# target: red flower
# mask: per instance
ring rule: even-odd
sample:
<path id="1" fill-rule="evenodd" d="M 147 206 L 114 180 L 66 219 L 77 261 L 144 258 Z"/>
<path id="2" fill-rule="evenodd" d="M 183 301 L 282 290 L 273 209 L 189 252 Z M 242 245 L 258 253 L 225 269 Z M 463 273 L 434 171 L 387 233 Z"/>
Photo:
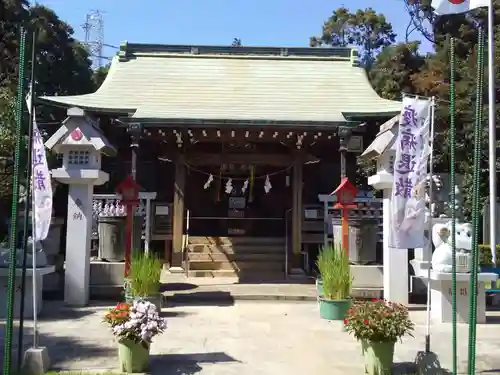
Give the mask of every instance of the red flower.
<path id="1" fill-rule="evenodd" d="M 348 320 L 346 317 L 344 320 L 344 325 L 347 325 L 348 324 Z"/>
<path id="2" fill-rule="evenodd" d="M 369 323 L 369 322 L 366 318 L 364 321 L 365 326 L 366 325 L 370 324 Z"/>
<path id="3" fill-rule="evenodd" d="M 372 302 L 377 302 L 380 300 L 376 298 L 374 298 L 373 297 Z"/>
<path id="4" fill-rule="evenodd" d="M 128 303 L 119 303 L 116 307 L 117 310 L 128 310 L 130 306 L 129 305 Z"/>

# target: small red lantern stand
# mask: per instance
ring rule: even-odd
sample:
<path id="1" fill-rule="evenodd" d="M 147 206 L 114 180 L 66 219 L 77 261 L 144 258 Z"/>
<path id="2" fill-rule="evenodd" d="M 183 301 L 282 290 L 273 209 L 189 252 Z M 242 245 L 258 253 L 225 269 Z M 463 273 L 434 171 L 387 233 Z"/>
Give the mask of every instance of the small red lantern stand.
<path id="1" fill-rule="evenodd" d="M 128 176 L 123 182 L 118 185 L 116 192 L 121 195 L 121 203 L 126 206 L 126 232 L 125 255 L 125 272 L 124 276 L 128 277 L 130 271 L 132 244 L 132 236 L 134 216 L 134 209 L 139 203 L 139 193 L 140 187 L 137 185 L 132 176 Z"/>
<path id="2" fill-rule="evenodd" d="M 349 215 L 349 210 L 352 209 L 357 208 L 357 204 L 354 204 L 354 200 L 358 192 L 358 190 L 346 177 L 342 179 L 340 184 L 330 195 L 337 195 L 337 202 L 332 208 L 341 210 L 341 217 L 342 239 L 341 244 L 347 255 L 349 255 L 349 225 L 348 221 Z"/>

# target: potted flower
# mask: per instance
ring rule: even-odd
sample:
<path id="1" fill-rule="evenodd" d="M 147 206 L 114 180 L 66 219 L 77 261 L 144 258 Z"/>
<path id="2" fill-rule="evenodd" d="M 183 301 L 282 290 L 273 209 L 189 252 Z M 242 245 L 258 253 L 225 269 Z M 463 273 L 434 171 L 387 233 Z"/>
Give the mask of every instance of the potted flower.
<path id="1" fill-rule="evenodd" d="M 104 322 L 110 325 L 113 333 L 118 339 L 118 350 L 120 370 L 127 373 L 142 373 L 147 371 L 150 347 L 153 337 L 163 332 L 166 328 L 166 321 L 160 317 L 154 304 L 147 301 L 142 301 L 136 300 L 132 305 L 125 303 L 120 303 L 115 307 L 109 310 L 104 317 Z"/>
<path id="2" fill-rule="evenodd" d="M 408 309 L 403 305 L 382 300 L 373 300 L 356 303 L 348 312 L 347 316 L 344 320 L 345 330 L 350 333 L 361 342 L 363 354 L 365 362 L 365 373 L 372 375 L 391 375 L 395 344 L 397 340 L 407 334 L 411 336 L 414 329 L 414 325 L 409 316 Z"/>
<path id="3" fill-rule="evenodd" d="M 318 296 L 320 307 L 320 316 L 325 319 L 332 320 L 342 320 L 346 316 L 347 312 L 351 305 L 350 297 L 352 285 L 352 279 L 348 257 L 345 251 L 341 250 L 332 246 L 327 246 L 322 249 L 318 256 L 317 264 L 321 277 L 322 289 L 323 295 L 320 295 L 320 291 L 321 284 L 318 284 Z"/>
<path id="4" fill-rule="evenodd" d="M 130 302 L 130 296 L 134 300 L 138 299 L 150 301 L 156 306 L 159 312 L 161 308 L 160 279 L 162 264 L 159 258 L 151 254 L 139 253 L 135 253 L 132 260 L 131 265 L 130 272 L 126 281 L 127 285 L 126 290 L 129 294 L 127 302 Z"/>

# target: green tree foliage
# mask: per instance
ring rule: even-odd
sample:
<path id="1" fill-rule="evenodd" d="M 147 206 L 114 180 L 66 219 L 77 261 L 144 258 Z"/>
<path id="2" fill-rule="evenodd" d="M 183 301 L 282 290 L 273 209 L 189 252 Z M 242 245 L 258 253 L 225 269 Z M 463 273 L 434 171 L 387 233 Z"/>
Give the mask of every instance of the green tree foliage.
<path id="1" fill-rule="evenodd" d="M 54 12 L 45 6 L 36 6 L 31 8 L 30 23 L 39 30 L 37 44 L 37 63 L 36 67 L 37 81 L 37 95 L 68 95 L 89 93 L 95 90 L 92 78 L 93 74 L 88 54 L 84 46 L 73 38 L 74 31 L 71 26 L 60 20 Z"/>
<path id="2" fill-rule="evenodd" d="M 94 87 L 97 89 L 100 87 L 106 78 L 109 71 L 110 65 L 110 64 L 105 65 L 107 66 L 100 67 L 96 69 L 93 73 L 92 79 Z"/>
<path id="3" fill-rule="evenodd" d="M 96 86 L 93 80 L 93 73 L 88 54 L 84 46 L 73 38 L 73 29 L 59 18 L 52 10 L 43 6 L 34 6 L 28 9 L 28 2 L 23 0 L 0 0 L 0 153 L 0 158 L 4 161 L 8 159 L 12 160 L 13 156 L 15 138 L 14 103 L 18 78 L 19 35 L 20 26 L 24 25 L 30 32 L 36 28 L 38 32 L 37 38 L 36 71 L 37 95 L 67 95 L 88 93 L 94 91 Z M 38 106 L 37 113 L 39 124 L 42 128 L 45 121 L 56 122 L 64 119 L 65 111 L 47 107 Z M 8 198 L 10 192 L 11 176 L 4 174 L 0 180 L 0 200 Z M 31 33 L 28 33 L 26 55 L 27 66 L 25 72 L 30 72 Z M 52 126 L 44 129 L 50 133 L 58 128 Z M 26 77 L 27 84 L 30 77 Z"/>
<path id="4" fill-rule="evenodd" d="M 0 90 L 0 197 L 9 197 L 11 194 L 11 178 L 9 173 L 7 173 L 11 164 L 15 146 L 16 139 L 15 134 L 15 116 L 14 99 L 11 93 L 8 89 L 4 88 Z"/>
<path id="5" fill-rule="evenodd" d="M 378 54 L 372 67 L 369 73 L 370 80 L 374 88 L 380 96 L 393 100 L 400 100 L 403 93 L 416 94 L 416 89 L 412 80 L 412 77 L 420 72 L 425 63 L 425 58 L 418 53 L 420 42 L 413 42 L 409 43 L 404 43 L 394 44 L 386 47 Z"/>
<path id="6" fill-rule="evenodd" d="M 450 71 L 449 36 L 453 36 L 455 40 L 455 64 L 456 68 L 455 77 L 455 119 L 457 131 L 456 140 L 456 165 L 457 173 L 463 175 L 463 188 L 466 217 L 470 217 L 470 213 L 472 194 L 472 176 L 474 169 L 472 162 L 473 140 L 473 127 L 475 119 L 476 79 L 477 23 L 486 24 L 486 10 L 479 9 L 467 15 L 444 16 L 437 19 L 434 25 L 434 34 L 436 42 L 435 53 L 428 57 L 423 70 L 418 74 L 414 75 L 413 80 L 416 90 L 427 96 L 433 96 L 437 97 L 436 125 L 435 152 L 437 165 L 436 169 L 443 172 L 449 172 L 449 154 L 450 150 L 449 133 L 449 83 Z M 488 196 L 488 113 L 487 80 L 483 94 L 485 107 L 484 111 L 482 152 L 480 184 L 481 206 Z M 500 36 L 499 32 L 500 18 L 499 1 L 495 0 L 495 26 L 496 62 L 500 57 Z M 497 69 L 496 80 L 497 88 L 500 83 L 500 75 Z M 495 105 L 498 120 L 498 94 Z M 484 64 L 486 68 L 487 58 L 485 54 Z"/>
<path id="7" fill-rule="evenodd" d="M 375 56 L 385 47 L 390 45 L 395 42 L 396 35 L 391 24 L 387 20 L 385 16 L 371 8 L 363 10 L 360 9 L 352 14 L 346 7 L 342 7 L 335 10 L 324 24 L 321 36 L 310 38 L 310 46 L 321 46 L 325 45 L 334 46 L 345 46 L 350 45 L 357 46 L 360 50 L 361 62 L 365 67 L 370 68 L 375 60 Z"/>
<path id="8" fill-rule="evenodd" d="M 0 87 L 5 88 L 14 89 L 16 85 L 18 64 L 18 52 L 19 30 L 19 25 L 22 25 L 27 16 L 27 12 L 25 8 L 28 4 L 28 0 L 0 0 Z"/>
<path id="9" fill-rule="evenodd" d="M 435 157 L 435 171 L 442 173 L 449 172 L 449 81 L 450 72 L 449 55 L 449 37 L 453 36 L 455 40 L 456 71 L 455 76 L 455 115 L 457 131 L 456 140 L 457 157 L 456 161 L 457 173 L 463 175 L 463 184 L 466 216 L 470 216 L 472 180 L 473 167 L 472 162 L 473 136 L 472 132 L 475 119 L 475 112 L 477 29 L 477 22 L 485 24 L 487 11 L 480 9 L 472 12 L 468 15 L 456 15 L 434 18 L 433 28 L 434 38 L 436 42 L 434 52 L 426 56 L 419 55 L 417 42 L 394 44 L 395 35 L 390 24 L 383 15 L 370 8 L 353 12 L 343 7 L 335 10 L 324 24 L 322 36 L 310 38 L 310 46 L 354 46 L 359 48 L 364 66 L 369 70 L 368 75 L 375 90 L 383 97 L 388 99 L 399 100 L 403 92 L 435 97 L 437 102 L 436 116 Z M 488 100 L 485 86 L 484 96 L 485 100 L 481 170 L 481 197 L 483 201 L 488 196 L 488 139 L 487 118 Z M 496 14 L 495 25 L 496 61 L 500 60 L 500 0 L 495 0 Z M 421 6 L 428 16 L 432 16 L 431 0 L 421 0 Z M 496 85 L 500 88 L 500 73 L 497 68 Z M 497 116 L 499 117 L 498 95 L 495 103 Z M 373 170 L 373 164 L 362 166 Z"/>

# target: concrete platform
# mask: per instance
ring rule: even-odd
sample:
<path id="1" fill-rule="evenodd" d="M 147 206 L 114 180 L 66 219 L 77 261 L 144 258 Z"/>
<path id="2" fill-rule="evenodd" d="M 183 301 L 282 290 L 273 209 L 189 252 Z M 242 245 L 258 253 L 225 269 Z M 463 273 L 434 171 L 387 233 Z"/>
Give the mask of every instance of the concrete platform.
<path id="1" fill-rule="evenodd" d="M 284 302 L 238 302 L 229 306 L 220 306 L 213 304 L 198 306 L 190 305 L 163 309 L 162 314 L 167 320 L 168 328 L 164 334 L 154 339 L 151 349 L 151 374 L 242 375 L 282 375 L 327 374 L 360 375 L 364 373 L 360 344 L 343 330 L 341 322 L 330 322 L 320 318 L 317 303 Z M 116 342 L 110 331 L 101 321 L 108 307 L 103 305 L 84 308 L 66 308 L 62 303 L 46 302 L 44 313 L 39 322 L 40 334 L 40 344 L 48 348 L 51 357 L 52 369 L 77 372 L 84 371 L 117 370 L 117 357 Z M 488 312 L 489 323 L 477 327 L 477 374 L 500 374 L 500 358 L 498 354 L 500 331 L 500 313 Z M 416 325 L 414 337 L 404 337 L 401 343 L 397 342 L 395 356 L 395 374 L 412 374 L 415 369 L 414 361 L 418 352 L 424 349 L 425 337 L 425 311 L 410 311 L 411 317 Z M 436 353 L 443 368 L 450 369 L 452 363 L 451 350 L 452 329 L 448 323 L 432 326 L 431 350 Z M 468 344 L 467 335 L 468 327 L 462 324 L 458 328 L 459 375 L 466 374 Z M 31 339 L 31 322 L 26 322 L 25 346 L 29 347 Z M 2 346 L 3 333 L 0 337 L 0 351 Z M 14 356 L 17 348 L 14 344 Z"/>

